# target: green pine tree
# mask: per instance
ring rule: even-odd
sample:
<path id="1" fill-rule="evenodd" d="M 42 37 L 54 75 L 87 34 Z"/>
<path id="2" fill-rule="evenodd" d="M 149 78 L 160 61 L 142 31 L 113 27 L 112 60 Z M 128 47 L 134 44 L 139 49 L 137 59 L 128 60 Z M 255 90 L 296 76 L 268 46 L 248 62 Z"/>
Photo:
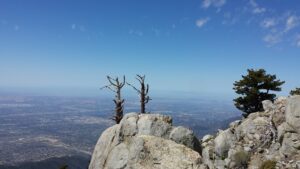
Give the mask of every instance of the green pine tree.
<path id="1" fill-rule="evenodd" d="M 300 88 L 296 88 L 296 89 L 290 91 L 290 95 L 300 95 Z"/>
<path id="2" fill-rule="evenodd" d="M 285 83 L 284 81 L 277 80 L 276 75 L 265 74 L 267 72 L 263 69 L 253 70 L 255 69 L 249 69 L 247 70 L 248 74 L 246 76 L 242 76 L 242 79 L 239 81 L 235 81 L 233 90 L 234 89 L 237 94 L 241 95 L 241 96 L 235 99 L 234 98 L 235 105 L 238 109 L 244 112 L 242 116 L 246 117 L 251 113 L 259 111 L 263 111 L 262 101 L 266 100 L 270 100 L 272 101 L 275 99 L 276 95 L 272 93 L 269 92 L 272 91 L 281 91 L 281 85 Z"/>

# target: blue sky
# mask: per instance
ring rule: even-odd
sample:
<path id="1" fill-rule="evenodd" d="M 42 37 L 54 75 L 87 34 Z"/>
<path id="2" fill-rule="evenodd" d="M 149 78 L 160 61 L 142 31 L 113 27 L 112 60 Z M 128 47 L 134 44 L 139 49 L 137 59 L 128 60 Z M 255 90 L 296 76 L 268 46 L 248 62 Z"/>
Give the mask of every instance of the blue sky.
<path id="1" fill-rule="evenodd" d="M 275 74 L 287 83 L 283 86 L 283 95 L 300 84 L 299 76 L 300 72 L 300 2 L 296 0 L 242 0 L 238 1 L 230 0 L 192 0 L 188 1 L 180 0 L 92 0 L 88 1 L 70 0 L 46 0 L 42 1 L 34 0 L 0 0 L 0 86 L 3 90 L 7 88 L 82 88 L 97 89 L 106 83 L 105 75 L 127 75 L 129 81 L 133 81 L 135 73 L 146 74 L 152 89 L 158 91 L 177 91 L 220 94 L 233 94 L 232 85 L 235 80 L 239 80 L 248 68 L 265 68 L 268 73 Z"/>

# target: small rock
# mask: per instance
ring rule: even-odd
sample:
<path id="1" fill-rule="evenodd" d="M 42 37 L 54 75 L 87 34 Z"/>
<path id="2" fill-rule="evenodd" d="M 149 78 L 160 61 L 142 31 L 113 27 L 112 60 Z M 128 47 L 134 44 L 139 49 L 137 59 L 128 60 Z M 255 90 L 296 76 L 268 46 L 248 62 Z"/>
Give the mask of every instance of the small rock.
<path id="1" fill-rule="evenodd" d="M 213 139 L 213 136 L 211 135 L 206 135 L 202 138 L 202 142 L 207 142 L 212 139 Z"/>
<path id="2" fill-rule="evenodd" d="M 227 130 L 220 132 L 218 136 L 216 137 L 214 141 L 215 145 L 215 151 L 218 156 L 224 158 L 222 157 L 227 157 L 227 153 L 230 148 L 235 144 L 236 140 L 234 135 L 228 128 Z"/>
<path id="3" fill-rule="evenodd" d="M 273 103 L 271 103 L 273 102 L 269 100 L 265 100 L 262 102 L 263 108 L 265 111 L 272 111 L 275 107 Z"/>

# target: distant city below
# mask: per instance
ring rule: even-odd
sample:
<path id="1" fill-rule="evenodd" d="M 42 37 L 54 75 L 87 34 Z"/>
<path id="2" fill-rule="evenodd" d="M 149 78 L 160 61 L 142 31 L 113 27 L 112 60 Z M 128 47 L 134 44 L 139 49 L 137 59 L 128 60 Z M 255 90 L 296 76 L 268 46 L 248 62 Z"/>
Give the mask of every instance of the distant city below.
<path id="1" fill-rule="evenodd" d="M 28 163 L 38 161 L 47 163 L 49 159 L 53 165 L 53 160 L 58 162 L 62 159 L 67 160 L 72 164 L 74 160 L 80 158 L 82 167 L 88 164 L 88 160 L 93 150 L 94 146 L 102 131 L 115 123 L 110 119 L 113 114 L 114 105 L 111 99 L 106 98 L 84 97 L 73 97 L 39 96 L 9 95 L 1 94 L 0 99 L 0 134 L 1 138 L 0 143 L 0 168 L 11 166 L 29 165 Z M 192 129 L 199 138 L 205 134 L 210 133 L 214 133 L 219 128 L 225 128 L 232 120 L 240 118 L 240 114 L 230 102 L 226 102 L 215 99 L 196 99 L 156 98 L 154 97 L 147 107 L 147 111 L 154 113 L 161 113 L 173 116 L 174 125 L 181 125 Z M 139 103 L 137 99 L 130 98 L 125 101 L 125 112 L 139 112 Z"/>

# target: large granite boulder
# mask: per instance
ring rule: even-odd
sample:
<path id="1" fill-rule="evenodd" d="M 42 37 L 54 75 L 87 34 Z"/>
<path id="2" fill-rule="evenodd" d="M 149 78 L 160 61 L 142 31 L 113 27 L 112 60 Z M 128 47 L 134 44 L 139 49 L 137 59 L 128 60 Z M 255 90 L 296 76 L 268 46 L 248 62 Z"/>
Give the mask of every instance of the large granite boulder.
<path id="1" fill-rule="evenodd" d="M 89 169 L 168 169 L 179 169 L 183 168 L 190 169 L 196 169 L 202 167 L 201 162 L 201 148 L 200 143 L 194 135 L 192 131 L 183 127 L 172 127 L 172 117 L 156 114 L 142 114 L 130 113 L 125 115 L 120 124 L 114 125 L 103 132 L 95 147 L 89 167 Z"/>
<path id="2" fill-rule="evenodd" d="M 215 154 L 222 158 L 226 158 L 229 150 L 235 143 L 236 139 L 234 134 L 233 133 L 230 129 L 228 129 L 224 131 L 220 130 L 218 134 L 214 141 L 215 149 Z"/>
<path id="3" fill-rule="evenodd" d="M 286 121 L 292 128 L 294 128 L 297 133 L 300 134 L 300 95 L 296 95 L 288 98 L 287 103 L 285 115 Z"/>

